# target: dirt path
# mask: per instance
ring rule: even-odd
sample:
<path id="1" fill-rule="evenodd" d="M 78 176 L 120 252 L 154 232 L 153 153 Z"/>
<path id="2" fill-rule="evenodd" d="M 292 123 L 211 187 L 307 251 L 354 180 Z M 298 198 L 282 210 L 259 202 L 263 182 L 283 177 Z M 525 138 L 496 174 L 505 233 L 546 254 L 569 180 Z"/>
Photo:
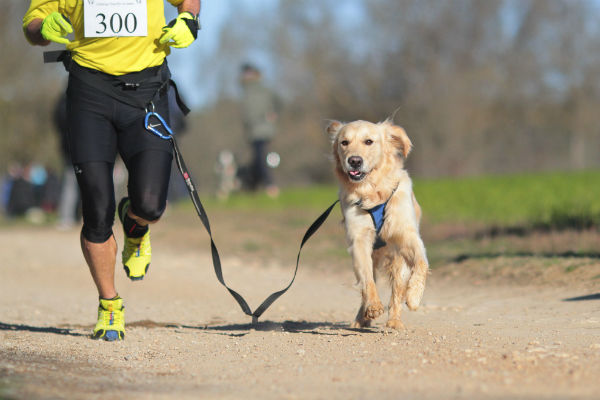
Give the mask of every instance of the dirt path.
<path id="1" fill-rule="evenodd" d="M 79 253 L 76 232 L 58 233 L 49 228 L 0 230 L 0 398 L 122 398 L 133 399 L 194 398 L 329 399 L 366 398 L 388 399 L 489 398 L 600 398 L 600 312 L 599 287 L 577 285 L 561 288 L 499 285 L 444 271 L 432 275 L 421 310 L 403 316 L 408 330 L 394 333 L 383 329 L 384 317 L 372 329 L 356 330 L 347 329 L 359 303 L 351 271 L 320 273 L 303 266 L 293 288 L 263 316 L 266 321 L 253 328 L 226 291 L 215 280 L 206 248 L 171 249 L 159 236 L 153 243 L 155 257 L 148 277 L 142 282 L 130 283 L 118 269 L 118 288 L 126 303 L 127 339 L 117 344 L 89 340 L 97 305 L 93 285 Z M 293 266 L 262 265 L 224 256 L 225 278 L 255 306 L 269 293 L 286 285 Z M 593 295 L 576 302 L 563 299 Z M 383 297 L 389 296 L 382 283 Z"/>

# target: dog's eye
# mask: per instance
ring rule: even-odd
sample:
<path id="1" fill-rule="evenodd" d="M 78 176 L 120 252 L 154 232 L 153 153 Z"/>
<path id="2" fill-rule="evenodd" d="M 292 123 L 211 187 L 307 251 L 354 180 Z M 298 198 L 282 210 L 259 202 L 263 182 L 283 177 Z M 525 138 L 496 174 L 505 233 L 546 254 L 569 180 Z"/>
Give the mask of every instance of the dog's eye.
<path id="1" fill-rule="evenodd" d="M 369 139 L 367 139 L 364 143 L 367 145 L 371 145 L 373 144 L 373 140 Z"/>
<path id="2" fill-rule="evenodd" d="M 348 140 L 343 140 L 342 142 L 341 140 L 341 145 L 343 146 L 347 146 L 349 144 Z"/>

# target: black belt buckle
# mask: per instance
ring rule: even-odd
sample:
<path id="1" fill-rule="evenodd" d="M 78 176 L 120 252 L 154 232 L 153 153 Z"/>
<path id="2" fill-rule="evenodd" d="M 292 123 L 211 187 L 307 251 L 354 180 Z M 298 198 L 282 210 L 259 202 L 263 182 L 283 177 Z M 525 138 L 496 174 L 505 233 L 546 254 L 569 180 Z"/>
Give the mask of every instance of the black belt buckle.
<path id="1" fill-rule="evenodd" d="M 140 83 L 125 82 L 124 81 L 122 85 L 124 90 L 137 90 L 140 85 Z"/>

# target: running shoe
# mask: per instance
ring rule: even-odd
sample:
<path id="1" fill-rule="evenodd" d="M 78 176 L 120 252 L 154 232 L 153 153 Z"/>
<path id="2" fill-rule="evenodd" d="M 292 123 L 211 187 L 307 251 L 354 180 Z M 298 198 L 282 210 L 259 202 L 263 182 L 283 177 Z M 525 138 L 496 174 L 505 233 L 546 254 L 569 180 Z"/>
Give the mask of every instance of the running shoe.
<path id="1" fill-rule="evenodd" d="M 125 239 L 122 254 L 122 262 L 127 276 L 133 281 L 143 279 L 150 265 L 151 258 L 150 228 L 142 237 L 136 238 L 128 237 L 127 233 L 124 228 L 124 233 Z M 129 198 L 125 197 L 120 201 L 118 208 L 118 216 L 122 224 L 130 204 Z"/>
<path id="2" fill-rule="evenodd" d="M 100 299 L 98 310 L 98 321 L 93 331 L 92 338 L 95 339 L 102 339 L 108 341 L 124 340 L 125 334 L 124 309 L 122 298 L 118 297 L 109 300 L 105 299 Z"/>

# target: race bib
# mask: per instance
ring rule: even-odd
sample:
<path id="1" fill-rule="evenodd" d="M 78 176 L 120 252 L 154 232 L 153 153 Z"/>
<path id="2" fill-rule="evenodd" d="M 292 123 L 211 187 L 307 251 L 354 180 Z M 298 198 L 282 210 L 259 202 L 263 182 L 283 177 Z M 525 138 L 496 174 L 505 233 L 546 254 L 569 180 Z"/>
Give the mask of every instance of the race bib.
<path id="1" fill-rule="evenodd" d="M 82 0 L 84 4 L 84 34 L 85 38 L 98 37 L 147 36 L 147 4 L 146 0 Z"/>

